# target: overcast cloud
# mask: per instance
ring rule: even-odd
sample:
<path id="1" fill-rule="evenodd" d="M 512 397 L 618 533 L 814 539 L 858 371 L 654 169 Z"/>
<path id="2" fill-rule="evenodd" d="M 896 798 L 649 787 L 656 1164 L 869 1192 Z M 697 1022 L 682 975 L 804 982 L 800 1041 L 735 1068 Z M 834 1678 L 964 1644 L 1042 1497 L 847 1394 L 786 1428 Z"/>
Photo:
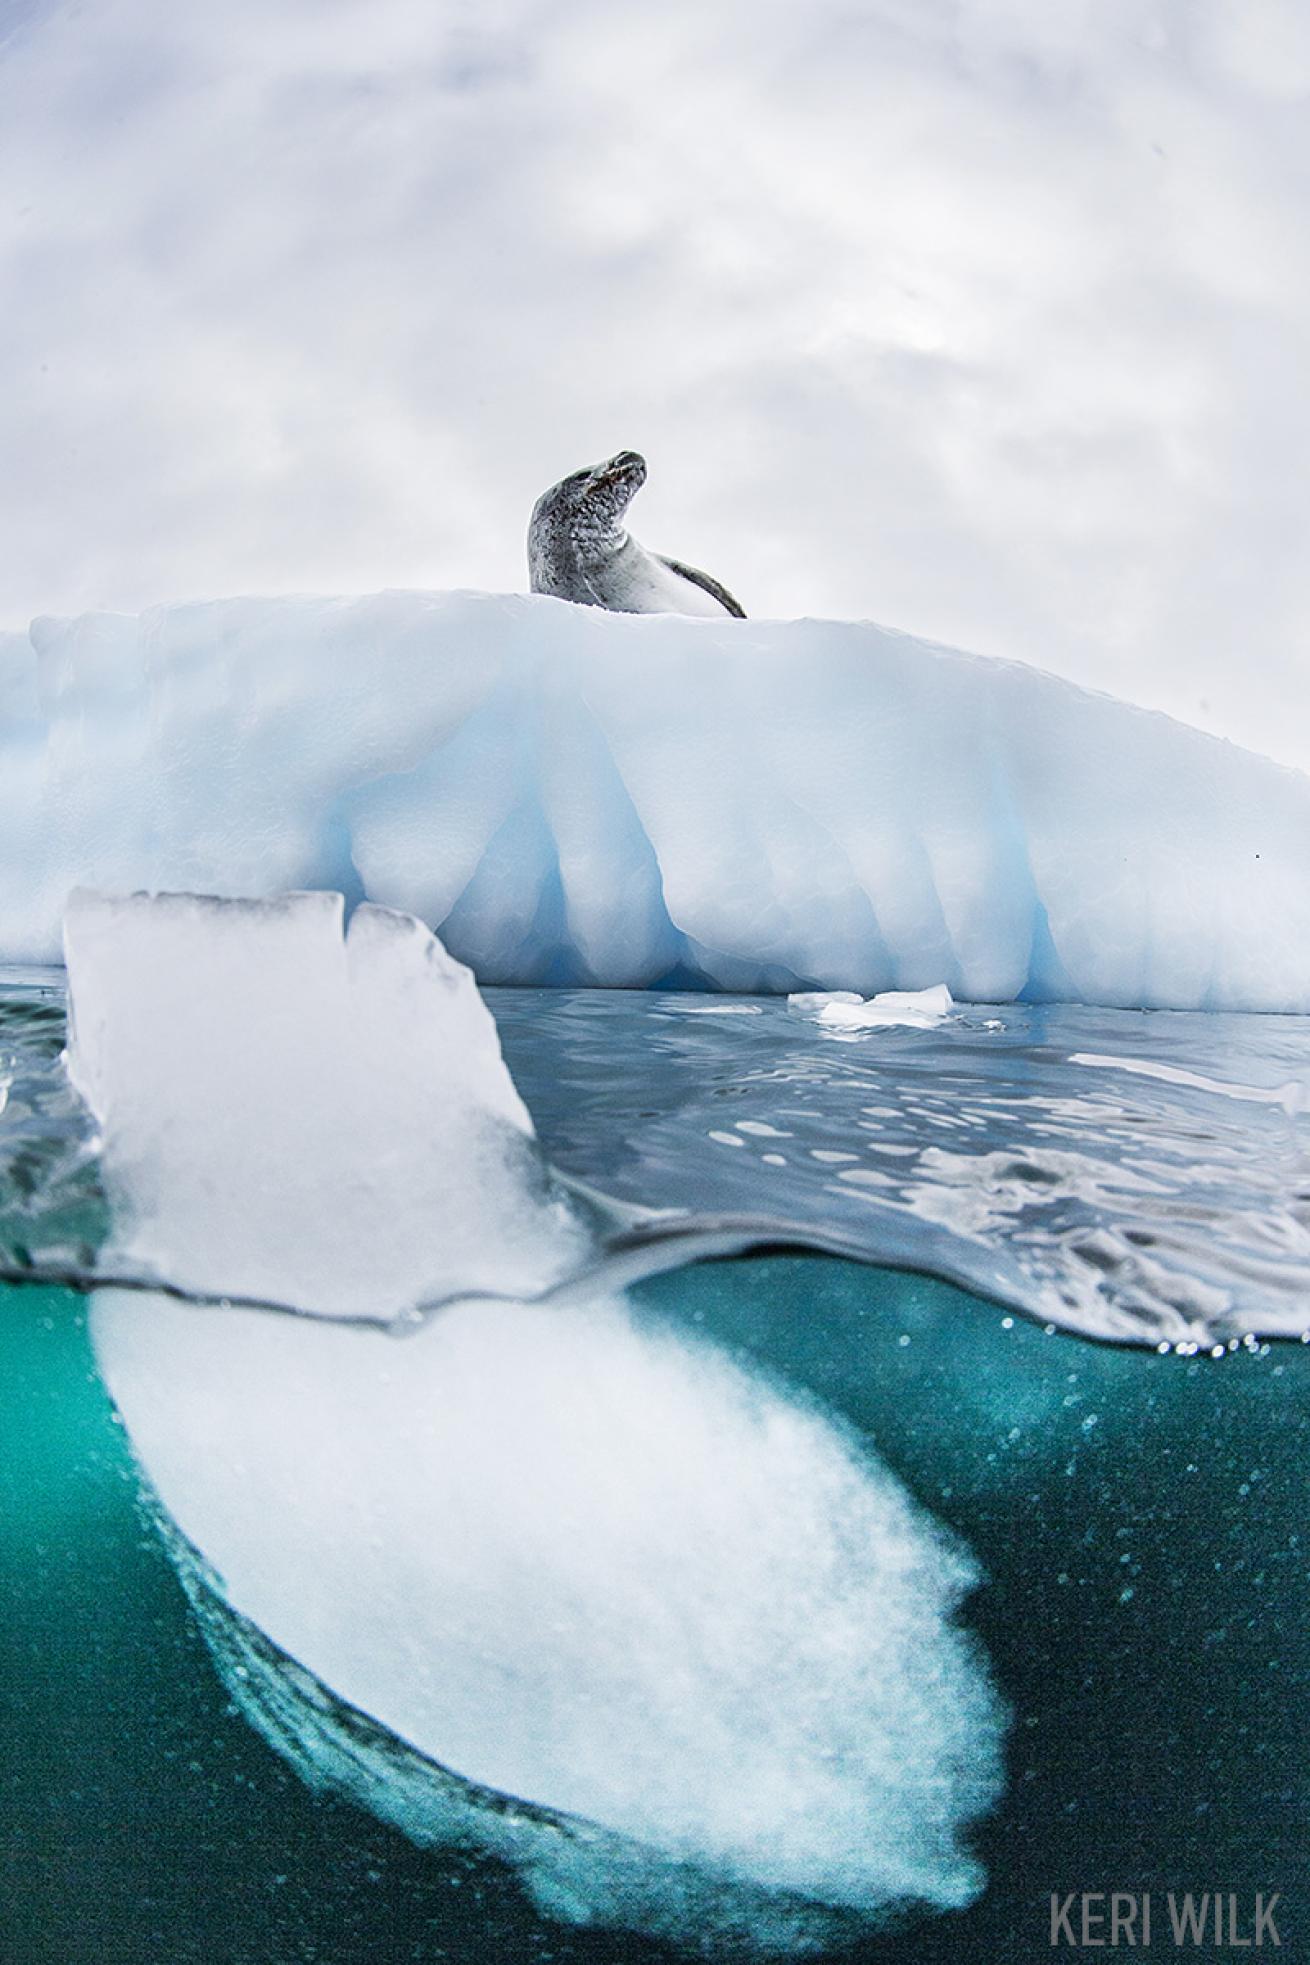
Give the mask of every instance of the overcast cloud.
<path id="1" fill-rule="evenodd" d="M 525 585 L 522 534 L 534 495 L 563 472 L 628 445 L 647 453 L 652 476 L 632 515 L 638 537 L 717 572 L 756 614 L 857 616 L 1036 663 L 1310 766 L 1310 489 L 1310 9 L 1299 0 L 449 0 L 0 1 L 0 438 L 4 448 L 0 620 L 236 592 Z"/>

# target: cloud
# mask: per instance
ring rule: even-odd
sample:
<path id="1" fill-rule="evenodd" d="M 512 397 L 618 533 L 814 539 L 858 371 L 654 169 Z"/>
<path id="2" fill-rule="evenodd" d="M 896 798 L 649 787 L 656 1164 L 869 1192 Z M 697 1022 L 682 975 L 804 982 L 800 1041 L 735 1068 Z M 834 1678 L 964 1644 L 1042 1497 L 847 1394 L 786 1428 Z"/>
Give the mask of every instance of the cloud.
<path id="1" fill-rule="evenodd" d="M 1310 766 L 1304 663 L 1310 594 L 1305 206 L 1310 147 L 1310 24 L 1291 0 L 818 0 L 803 10 L 772 0 L 650 9 L 605 0 L 507 0 L 419 9 L 408 0 L 230 0 L 220 15 L 149 0 L 90 0 L 78 10 L 22 4 L 0 12 L 0 339 L 7 374 L 0 618 L 222 592 L 524 584 L 522 533 L 533 497 L 555 476 L 623 445 L 642 447 L 653 469 L 633 522 L 650 544 L 711 566 L 759 613 L 859 615 L 1037 663 Z"/>

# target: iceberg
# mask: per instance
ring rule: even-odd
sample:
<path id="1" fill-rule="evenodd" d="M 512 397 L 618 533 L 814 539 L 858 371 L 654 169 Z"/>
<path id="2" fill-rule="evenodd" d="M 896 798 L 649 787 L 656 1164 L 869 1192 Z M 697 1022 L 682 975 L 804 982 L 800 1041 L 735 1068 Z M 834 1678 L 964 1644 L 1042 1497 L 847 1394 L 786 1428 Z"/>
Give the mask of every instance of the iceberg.
<path id="1" fill-rule="evenodd" d="M 32 623 L 29 636 L 0 636 L 0 818 L 5 844 L 0 955 L 13 961 L 58 959 L 60 915 L 73 887 L 177 889 L 259 898 L 294 888 L 329 888 L 417 915 L 485 982 L 696 986 L 732 992 L 915 992 L 942 982 L 957 1001 L 1066 1000 L 1120 1006 L 1310 1011 L 1310 779 L 1191 729 L 1016 664 L 964 654 L 866 624 L 622 616 L 538 596 L 390 593 L 356 599 L 235 600 Z"/>
<path id="2" fill-rule="evenodd" d="M 216 1662 L 238 1707 L 308 1780 L 362 1803 L 426 1847 L 472 1842 L 515 1863 L 539 1906 L 560 1918 L 664 1933 L 680 1942 L 810 1949 L 846 1921 L 969 1903 L 983 1884 L 964 1832 L 999 1793 L 1003 1715 L 981 1652 L 954 1614 L 979 1577 L 973 1560 L 848 1428 L 802 1393 L 598 1282 L 524 1301 L 584 1249 L 587 1228 L 545 1164 L 473 983 L 419 922 L 361 905 L 344 933 L 341 899 L 309 892 L 271 903 L 79 895 L 67 921 L 72 1074 L 100 1125 L 118 1249 L 167 1284 L 203 1289 L 205 1304 L 154 1291 L 98 1290 L 90 1314 L 96 1355 Z M 447 1302 L 422 1319 L 395 1314 L 433 1288 L 434 1270 Z M 214 1303 L 236 1287 L 302 1314 Z"/>

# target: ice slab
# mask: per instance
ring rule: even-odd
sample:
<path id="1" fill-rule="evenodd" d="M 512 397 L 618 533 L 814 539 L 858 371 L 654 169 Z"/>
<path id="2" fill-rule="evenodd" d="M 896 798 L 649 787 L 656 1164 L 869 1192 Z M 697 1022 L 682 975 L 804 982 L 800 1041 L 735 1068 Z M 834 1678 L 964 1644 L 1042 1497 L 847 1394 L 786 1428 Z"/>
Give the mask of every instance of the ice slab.
<path id="1" fill-rule="evenodd" d="M 98 1118 L 121 1259 L 176 1286 L 298 1305 L 302 1316 L 102 1288 L 91 1305 L 95 1352 L 236 1699 L 300 1770 L 361 1800 L 424 1844 L 474 1839 L 519 1863 L 540 1904 L 566 1917 L 661 1931 L 698 1945 L 708 1929 L 801 1945 L 826 1913 L 877 1916 L 896 1904 L 962 1905 L 982 1886 L 963 1832 L 999 1791 L 1002 1716 L 980 1653 L 953 1616 L 977 1577 L 972 1561 L 844 1426 L 758 1370 L 597 1290 L 530 1304 L 516 1300 L 583 1259 L 587 1231 L 546 1168 L 472 979 L 416 921 L 362 906 L 343 937 L 340 897 L 297 894 L 275 903 L 82 895 L 67 920 L 72 1075 Z M 417 1300 L 474 1289 L 423 1321 L 380 1327 Z"/>
<path id="2" fill-rule="evenodd" d="M 82 892 L 72 898 L 64 931 L 71 1000 L 69 1067 L 74 1084 L 98 1119 L 115 1232 L 101 1267 L 155 1276 L 199 1294 L 261 1298 L 318 1313 L 386 1320 L 449 1296 L 480 1289 L 535 1294 L 585 1259 L 589 1232 L 577 1207 L 553 1181 L 502 1058 L 494 1024 L 470 976 L 418 921 L 364 904 L 344 931 L 342 896 L 314 892 L 256 904 L 184 895 L 112 898 Z"/>
<path id="3" fill-rule="evenodd" d="M 52 960 L 66 894 L 78 883 L 265 896 L 296 887 L 333 887 L 420 915 L 484 981 L 645 985 L 672 977 L 730 991 L 917 990 L 943 980 L 958 1000 L 1065 999 L 1126 1006 L 1310 1011 L 1310 780 L 1196 731 L 1014 664 L 969 656 L 865 624 L 733 622 L 611 614 L 537 596 L 395 593 L 354 600 L 237 600 L 34 624 L 25 649 L 12 635 L 1 646 L 0 803 L 0 957 Z"/>

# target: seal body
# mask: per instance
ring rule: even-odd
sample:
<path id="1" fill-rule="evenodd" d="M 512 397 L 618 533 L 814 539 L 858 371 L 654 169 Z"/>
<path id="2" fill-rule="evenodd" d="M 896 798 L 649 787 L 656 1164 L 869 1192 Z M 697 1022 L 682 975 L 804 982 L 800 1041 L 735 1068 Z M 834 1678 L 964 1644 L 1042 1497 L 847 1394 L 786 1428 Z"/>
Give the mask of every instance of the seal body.
<path id="1" fill-rule="evenodd" d="M 647 551 L 623 527 L 627 508 L 646 478 L 646 462 L 637 452 L 625 451 L 593 468 L 583 469 L 562 480 L 536 500 L 527 536 L 531 591 L 617 611 L 645 613 L 662 612 L 744 618 L 744 609 L 720 583 L 694 567 Z"/>

